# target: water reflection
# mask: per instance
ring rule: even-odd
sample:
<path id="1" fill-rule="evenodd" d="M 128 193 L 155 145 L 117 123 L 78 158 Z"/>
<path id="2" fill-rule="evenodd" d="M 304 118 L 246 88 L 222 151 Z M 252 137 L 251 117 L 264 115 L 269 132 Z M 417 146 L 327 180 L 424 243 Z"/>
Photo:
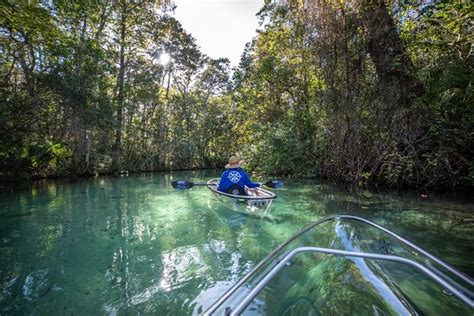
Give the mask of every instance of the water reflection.
<path id="1" fill-rule="evenodd" d="M 201 311 L 209 299 L 239 279 L 281 242 L 305 226 L 324 215 L 338 213 L 357 214 L 389 227 L 435 253 L 466 272 L 472 274 L 474 217 L 472 204 L 437 201 L 431 203 L 415 198 L 363 192 L 352 193 L 315 181 L 287 181 L 268 213 L 276 221 L 267 221 L 257 217 L 234 212 L 214 202 L 213 197 L 205 187 L 197 187 L 187 191 L 177 191 L 171 188 L 171 180 L 182 179 L 203 182 L 220 172 L 160 173 L 117 178 L 101 178 L 67 182 L 57 181 L 41 183 L 30 190 L 0 195 L 0 314 L 134 314 L 187 315 Z M 309 284 L 297 284 L 287 276 L 281 281 L 287 287 L 273 288 L 274 293 L 258 301 L 254 309 L 255 313 L 264 311 L 264 306 L 277 305 L 271 298 L 282 297 L 274 294 L 284 291 L 290 294 L 313 289 L 317 281 L 320 285 L 316 289 L 322 297 L 314 306 L 335 306 L 343 312 L 339 298 L 362 300 L 375 313 L 387 309 L 380 301 L 369 300 L 373 291 L 359 284 L 373 273 L 378 280 L 386 266 L 350 261 L 344 263 L 336 258 L 321 261 L 317 268 L 304 273 L 297 268 L 306 262 L 303 256 L 300 262 L 287 269 L 295 272 L 293 277 L 305 277 Z M 362 229 L 342 227 L 338 230 L 325 228 L 313 236 L 323 244 L 337 243 L 346 238 L 353 247 L 380 247 L 358 240 Z M 312 309 L 307 299 L 296 299 L 286 305 L 288 313 Z M 411 286 L 405 280 L 410 273 L 400 269 L 395 281 L 406 289 Z M 392 287 L 384 291 L 396 293 Z M 347 268 L 352 273 L 342 273 Z"/>
<path id="2" fill-rule="evenodd" d="M 205 275 L 208 269 L 208 268 L 203 259 L 201 253 L 203 251 L 209 251 L 208 246 L 201 250 L 194 246 L 189 246 L 187 247 L 181 247 L 174 249 L 171 251 L 162 253 L 162 258 L 163 270 L 161 275 L 160 288 L 164 291 L 168 291 L 179 288 L 191 279 L 201 277 Z"/>
<path id="3" fill-rule="evenodd" d="M 364 279 L 374 287 L 378 294 L 382 296 L 385 302 L 390 305 L 391 309 L 400 315 L 408 315 L 414 311 L 412 310 L 408 310 L 400 299 L 400 293 L 394 293 L 385 280 L 378 276 L 369 266 L 366 261 L 366 259 L 354 257 L 347 257 L 347 259 L 353 262 L 357 267 L 358 271 L 363 279 Z M 342 249 L 349 251 L 358 252 L 365 251 L 354 245 L 353 241 L 357 239 L 355 232 L 348 224 L 336 223 L 334 232 L 336 237 L 342 244 Z"/>
<path id="4" fill-rule="evenodd" d="M 438 284 L 410 266 L 397 263 L 352 257 L 338 257 L 314 253 L 301 253 L 270 279 L 270 283 L 256 296 L 261 303 L 257 313 L 269 315 L 287 315 L 312 314 L 315 308 L 323 314 L 344 314 L 365 315 L 371 311 L 391 315 L 405 315 L 418 314 L 443 315 L 447 313 L 455 315 L 465 315 L 470 309 L 458 299 L 447 295 Z M 327 222 L 308 231 L 282 249 L 277 257 L 265 263 L 264 267 L 255 273 L 223 303 L 217 313 L 224 313 L 224 307 L 235 308 L 247 292 L 259 283 L 270 269 L 278 263 L 293 249 L 304 246 L 313 246 L 350 251 L 379 253 L 378 249 L 382 248 L 390 254 L 420 261 L 426 261 L 433 271 L 441 272 L 433 267 L 434 262 L 400 243 L 394 238 L 382 231 L 358 222 L 336 220 L 335 222 Z M 256 309 L 249 306 L 245 311 L 244 315 L 253 315 Z M 472 286 L 466 285 L 466 293 L 469 293 Z M 378 234 L 386 238 L 381 238 Z"/>

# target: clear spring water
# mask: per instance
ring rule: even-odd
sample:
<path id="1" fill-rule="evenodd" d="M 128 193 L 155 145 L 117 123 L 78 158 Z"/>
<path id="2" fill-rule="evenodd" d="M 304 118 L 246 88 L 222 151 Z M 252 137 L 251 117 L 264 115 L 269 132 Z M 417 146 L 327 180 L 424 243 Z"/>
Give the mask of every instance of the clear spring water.
<path id="1" fill-rule="evenodd" d="M 280 243 L 315 220 L 330 214 L 349 214 L 361 216 L 389 228 L 470 275 L 474 276 L 474 206 L 470 197 L 431 195 L 425 198 L 417 194 L 377 193 L 340 188 L 314 180 L 286 180 L 269 212 L 271 219 L 237 213 L 215 200 L 205 186 L 177 192 L 170 186 L 171 180 L 184 179 L 200 182 L 219 175 L 219 171 L 200 171 L 145 174 L 119 178 L 98 178 L 74 182 L 58 181 L 40 183 L 28 190 L 0 194 L 0 315 L 44 315 L 49 313 L 65 315 L 132 315 L 145 314 L 168 315 L 190 315 L 201 311 L 227 287 L 238 280 Z M 353 301 L 366 300 L 369 294 L 357 288 L 344 271 L 354 269 L 345 259 L 339 259 L 330 267 L 337 268 L 333 273 L 325 271 L 328 265 L 321 256 L 321 261 L 300 280 L 279 280 L 288 284 L 288 293 L 299 287 L 304 290 L 309 278 L 318 282 L 319 291 L 340 299 L 337 303 L 320 307 L 327 314 L 341 314 L 341 302 L 350 307 Z M 283 288 L 273 288 L 274 298 L 267 293 L 258 300 L 274 305 L 278 293 Z M 281 314 L 299 314 L 297 305 L 290 308 L 278 307 Z M 344 277 L 344 286 L 329 286 L 329 279 Z M 371 314 L 382 314 L 374 304 Z M 321 231 L 321 237 L 333 232 L 329 229 Z M 304 305 L 309 299 L 306 294 L 299 304 Z M 429 297 L 429 293 L 420 291 L 420 296 Z M 364 274 L 352 272 L 351 276 Z"/>

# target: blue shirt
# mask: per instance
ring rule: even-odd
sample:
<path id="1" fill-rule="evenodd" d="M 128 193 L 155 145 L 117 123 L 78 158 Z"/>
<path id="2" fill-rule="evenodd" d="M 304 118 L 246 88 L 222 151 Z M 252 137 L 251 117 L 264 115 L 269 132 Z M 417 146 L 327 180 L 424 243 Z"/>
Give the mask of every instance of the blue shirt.
<path id="1" fill-rule="evenodd" d="M 222 192 L 226 192 L 232 185 L 237 185 L 243 189 L 245 189 L 245 186 L 252 188 L 258 187 L 261 185 L 258 183 L 253 183 L 247 174 L 243 169 L 239 168 L 232 168 L 234 169 L 229 169 L 224 172 L 221 177 L 217 190 Z"/>

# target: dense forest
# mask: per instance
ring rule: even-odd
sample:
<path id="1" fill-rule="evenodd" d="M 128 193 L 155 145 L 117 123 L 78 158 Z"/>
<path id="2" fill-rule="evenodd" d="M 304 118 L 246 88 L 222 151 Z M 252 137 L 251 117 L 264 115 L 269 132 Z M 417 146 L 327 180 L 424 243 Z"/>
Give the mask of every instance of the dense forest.
<path id="1" fill-rule="evenodd" d="M 261 26 L 256 37 L 247 44 L 238 67 L 231 68 L 229 60 L 208 58 L 197 46 L 195 40 L 172 15 L 173 3 L 160 1 L 100 0 L 41 0 L 19 1 L 7 0 L 0 3 L 0 177 L 6 179 L 51 176 L 91 175 L 105 173 L 222 167 L 230 152 L 241 152 L 249 169 L 262 174 L 314 176 L 361 184 L 441 188 L 472 186 L 474 182 L 473 29 L 474 8 L 471 1 L 296 0 L 267 1 L 258 14 Z"/>

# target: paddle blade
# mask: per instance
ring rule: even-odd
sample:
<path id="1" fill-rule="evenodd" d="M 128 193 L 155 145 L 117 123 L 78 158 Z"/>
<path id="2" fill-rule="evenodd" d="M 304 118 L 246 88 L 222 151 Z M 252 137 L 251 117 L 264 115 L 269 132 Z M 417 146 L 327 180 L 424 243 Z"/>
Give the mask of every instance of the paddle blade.
<path id="1" fill-rule="evenodd" d="M 266 186 L 267 186 L 271 188 L 276 188 L 276 189 L 280 188 L 284 186 L 284 184 L 282 180 L 273 180 L 269 181 L 263 184 Z"/>
<path id="2" fill-rule="evenodd" d="M 183 190 L 192 188 L 194 185 L 194 183 L 189 181 L 181 180 L 174 180 L 176 181 L 172 181 L 172 184 L 173 188 L 180 190 Z"/>

